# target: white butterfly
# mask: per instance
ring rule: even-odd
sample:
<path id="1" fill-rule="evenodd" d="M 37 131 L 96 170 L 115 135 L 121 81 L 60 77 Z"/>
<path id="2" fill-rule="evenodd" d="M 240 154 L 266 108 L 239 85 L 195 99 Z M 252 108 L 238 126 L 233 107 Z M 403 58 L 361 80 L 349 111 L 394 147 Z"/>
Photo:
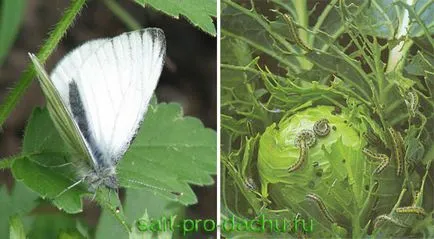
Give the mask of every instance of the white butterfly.
<path id="1" fill-rule="evenodd" d="M 90 41 L 82 45 L 65 56 L 55 68 L 49 78 L 43 67 L 35 56 L 30 54 L 47 101 L 47 107 L 51 117 L 63 139 L 85 160 L 87 166 L 83 172 L 79 172 L 82 176 L 81 180 L 68 187 L 65 191 L 84 181 L 88 182 L 90 191 L 95 191 L 99 186 L 104 185 L 112 189 L 117 189 L 116 166 L 128 148 L 140 125 L 147 110 L 151 98 L 156 87 L 162 70 L 166 47 L 164 34 L 161 29 L 153 28 L 148 28 L 142 30 L 125 33 L 111 39 L 103 39 Z"/>

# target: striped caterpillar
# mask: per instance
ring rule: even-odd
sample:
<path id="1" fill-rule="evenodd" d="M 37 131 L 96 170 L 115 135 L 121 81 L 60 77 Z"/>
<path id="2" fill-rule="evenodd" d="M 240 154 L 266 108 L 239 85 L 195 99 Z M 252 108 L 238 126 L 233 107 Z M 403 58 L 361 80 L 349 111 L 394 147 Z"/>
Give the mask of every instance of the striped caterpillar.
<path id="1" fill-rule="evenodd" d="M 382 143 L 381 140 L 374 132 L 370 127 L 367 132 L 363 134 L 364 136 L 367 140 L 370 145 L 377 145 Z"/>
<path id="2" fill-rule="evenodd" d="M 416 191 L 414 196 L 414 200 L 413 205 L 414 207 L 416 205 L 421 196 L 422 195 L 420 191 Z"/>
<path id="3" fill-rule="evenodd" d="M 249 178 L 246 179 L 244 183 L 246 188 L 252 191 L 255 190 L 256 190 L 257 187 L 253 179 L 249 177 Z"/>
<path id="4" fill-rule="evenodd" d="M 395 210 L 397 213 L 410 214 L 414 214 L 422 216 L 426 216 L 426 212 L 425 212 L 424 208 L 415 206 L 408 206 L 406 207 L 395 208 L 397 209 Z"/>
<path id="5" fill-rule="evenodd" d="M 293 172 L 299 169 L 304 163 L 307 159 L 308 155 L 308 147 L 304 139 L 301 139 L 299 143 L 300 154 L 298 159 L 297 162 L 292 165 L 288 168 L 288 172 Z"/>
<path id="6" fill-rule="evenodd" d="M 420 198 L 421 194 L 419 191 L 417 191 L 414 196 L 414 200 L 412 206 L 408 206 L 396 208 L 395 210 L 397 213 L 408 214 L 414 214 L 422 216 L 426 216 L 427 214 L 424 208 L 417 206 L 417 204 Z"/>
<path id="7" fill-rule="evenodd" d="M 386 167 L 389 163 L 389 161 L 390 161 L 388 156 L 384 154 L 381 154 L 375 153 L 366 148 L 363 148 L 362 152 L 372 159 L 377 159 L 375 160 L 380 161 L 380 163 L 374 171 L 374 173 L 378 174 L 382 172 Z"/>
<path id="8" fill-rule="evenodd" d="M 410 115 L 411 117 L 415 117 L 417 109 L 419 105 L 419 100 L 418 96 L 415 92 L 411 91 L 407 93 L 407 99 L 405 99 L 405 102 L 409 110 Z"/>
<path id="9" fill-rule="evenodd" d="M 331 214 L 326 207 L 324 203 L 321 198 L 317 195 L 312 193 L 310 193 L 306 195 L 306 198 L 311 200 L 315 202 L 323 215 L 326 218 L 332 223 L 334 223 L 336 222 L 332 215 Z"/>
<path id="10" fill-rule="evenodd" d="M 296 135 L 294 143 L 297 148 L 299 148 L 300 152 L 298 160 L 292 165 L 288 168 L 288 172 L 293 172 L 301 167 L 307 159 L 308 155 L 308 149 L 314 145 L 316 141 L 315 133 L 311 130 L 307 129 L 303 129 L 305 130 L 302 130 Z"/>
<path id="11" fill-rule="evenodd" d="M 283 18 L 285 21 L 289 26 L 289 31 L 291 36 L 297 45 L 303 49 L 307 51 L 311 51 L 311 49 L 302 41 L 298 35 L 297 31 L 297 28 L 294 23 L 292 19 L 289 15 L 285 14 L 284 13 Z"/>
<path id="12" fill-rule="evenodd" d="M 397 167 L 396 171 L 396 175 L 399 176 L 403 173 L 404 162 L 403 150 L 401 149 L 405 146 L 401 145 L 403 144 L 403 139 L 401 143 L 402 136 L 398 136 L 399 132 L 398 133 L 391 127 L 389 127 L 388 130 L 392 139 L 394 154 L 394 155 L 396 159 L 396 163 Z"/>
<path id="13" fill-rule="evenodd" d="M 378 229 L 380 225 L 381 224 L 385 222 L 389 222 L 397 226 L 405 228 L 409 226 L 405 224 L 400 221 L 385 214 L 378 216 L 374 221 L 374 229 Z"/>
<path id="14" fill-rule="evenodd" d="M 306 144 L 308 148 L 312 147 L 316 142 L 316 137 L 314 131 L 313 131 L 309 129 L 303 129 L 296 135 L 294 143 L 296 147 L 300 147 L 300 142 L 303 140 Z"/>
<path id="15" fill-rule="evenodd" d="M 404 140 L 400 132 L 397 132 L 397 140 L 398 146 L 402 156 L 401 161 L 402 170 L 404 170 L 405 164 L 405 156 L 406 152 Z"/>
<path id="16" fill-rule="evenodd" d="M 330 132 L 330 128 L 329 121 L 326 119 L 321 119 L 317 121 L 316 121 L 313 126 L 313 130 L 316 135 L 320 137 L 322 137 L 327 136 Z"/>

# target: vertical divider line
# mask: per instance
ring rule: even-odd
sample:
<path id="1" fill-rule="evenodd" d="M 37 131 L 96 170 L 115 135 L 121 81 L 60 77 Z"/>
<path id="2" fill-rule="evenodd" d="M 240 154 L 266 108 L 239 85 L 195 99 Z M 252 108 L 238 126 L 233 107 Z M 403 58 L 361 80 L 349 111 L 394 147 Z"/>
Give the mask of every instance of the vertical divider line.
<path id="1" fill-rule="evenodd" d="M 221 210 L 221 162 L 220 153 L 221 149 L 220 145 L 221 137 L 221 123 L 220 121 L 221 109 L 220 105 L 221 105 L 220 99 L 221 101 L 221 78 L 220 80 L 221 74 L 220 67 L 221 59 L 220 55 L 221 53 L 220 36 L 221 38 L 221 8 L 220 4 L 221 4 L 220 0 L 217 0 L 217 58 L 217 214 L 216 212 L 217 218 L 217 227 L 216 234 L 218 239 L 221 238 L 221 232 L 220 228 L 221 222 L 221 214 L 220 216 Z"/>

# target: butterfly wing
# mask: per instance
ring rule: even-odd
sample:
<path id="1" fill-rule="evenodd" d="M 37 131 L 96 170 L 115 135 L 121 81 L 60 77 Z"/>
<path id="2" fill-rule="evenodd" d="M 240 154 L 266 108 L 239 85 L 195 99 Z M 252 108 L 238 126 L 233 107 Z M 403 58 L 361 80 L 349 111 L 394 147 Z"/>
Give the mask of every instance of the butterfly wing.
<path id="1" fill-rule="evenodd" d="M 35 70 L 40 81 L 41 87 L 46 99 L 47 103 L 47 107 L 54 124 L 62 138 L 66 141 L 66 143 L 72 147 L 78 154 L 90 161 L 92 157 L 89 152 L 87 144 L 76 123 L 73 119 L 71 112 L 68 105 L 64 101 L 61 96 L 65 92 L 61 92 L 53 83 L 46 72 L 44 68 L 35 55 L 29 54 L 30 58 L 34 64 Z M 66 88 L 61 90 L 67 90 Z"/>
<path id="2" fill-rule="evenodd" d="M 50 78 L 42 66 L 34 55 L 30 55 L 40 80 L 42 89 L 46 97 L 50 114 L 59 132 L 66 142 L 73 147 L 75 151 L 92 162 L 94 166 L 114 165 L 125 152 L 143 117 L 156 86 L 162 69 L 165 52 L 165 39 L 162 30 L 154 28 L 150 28 L 142 30 L 126 33 L 112 39 L 93 40 L 82 45 L 64 57 L 53 71 Z"/>
<path id="3" fill-rule="evenodd" d="M 89 41 L 78 47 L 64 56 L 61 60 L 56 66 L 51 73 L 50 78 L 54 85 L 58 91 L 63 101 L 67 107 L 71 110 L 71 106 L 69 98 L 70 85 L 73 81 L 79 70 L 83 65 L 85 60 L 88 59 L 90 55 L 94 54 L 96 50 L 98 50 L 105 42 L 111 39 L 99 39 Z"/>
<path id="4" fill-rule="evenodd" d="M 86 140 L 92 150 L 93 158 L 98 167 L 114 166 L 126 151 L 142 120 L 147 109 L 149 102 L 156 87 L 162 69 L 165 52 L 165 39 L 162 30 L 154 28 L 147 29 L 126 33 L 105 41 L 85 59 L 75 74 L 65 74 L 73 77 L 72 81 L 78 92 L 83 111 L 78 112 L 86 121 L 87 129 L 83 133 Z M 77 124 L 82 124 L 77 120 L 71 96 L 69 98 L 73 114 Z M 56 72 L 53 72 L 53 81 L 56 81 Z"/>

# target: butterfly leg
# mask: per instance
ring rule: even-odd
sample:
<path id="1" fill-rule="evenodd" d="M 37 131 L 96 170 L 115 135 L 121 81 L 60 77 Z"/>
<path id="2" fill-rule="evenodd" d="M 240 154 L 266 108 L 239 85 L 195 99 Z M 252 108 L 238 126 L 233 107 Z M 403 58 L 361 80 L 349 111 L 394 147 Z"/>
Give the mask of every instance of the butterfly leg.
<path id="1" fill-rule="evenodd" d="M 73 163 L 72 162 L 68 162 L 63 164 L 58 165 L 48 166 L 46 167 L 53 168 L 59 168 L 71 165 L 73 165 Z"/>
<path id="2" fill-rule="evenodd" d="M 50 168 L 59 168 L 71 165 L 75 165 L 74 164 L 73 162 L 66 162 L 61 164 L 55 165 L 47 165 L 42 163 L 38 161 L 31 161 L 34 162 L 39 165 L 43 167 Z"/>
<path id="3" fill-rule="evenodd" d="M 61 192 L 54 197 L 56 198 L 60 196 L 66 192 L 67 191 L 71 189 L 84 181 L 86 177 L 83 177 L 83 178 L 69 186 Z"/>

